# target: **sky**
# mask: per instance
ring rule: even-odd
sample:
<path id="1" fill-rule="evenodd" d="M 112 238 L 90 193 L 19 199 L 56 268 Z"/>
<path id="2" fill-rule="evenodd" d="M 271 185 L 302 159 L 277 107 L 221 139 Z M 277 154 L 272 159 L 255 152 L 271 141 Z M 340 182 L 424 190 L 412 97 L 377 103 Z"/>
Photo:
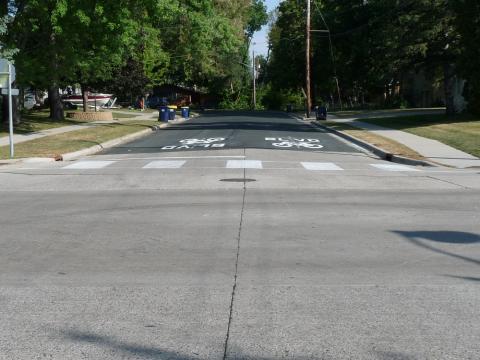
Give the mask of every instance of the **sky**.
<path id="1" fill-rule="evenodd" d="M 268 24 L 262 28 L 262 30 L 255 33 L 253 37 L 253 42 L 256 44 L 252 46 L 254 50 L 256 54 L 260 54 L 267 55 L 268 47 Z M 281 0 L 266 0 L 265 3 L 267 6 L 269 12 L 275 9 L 279 4 Z"/>

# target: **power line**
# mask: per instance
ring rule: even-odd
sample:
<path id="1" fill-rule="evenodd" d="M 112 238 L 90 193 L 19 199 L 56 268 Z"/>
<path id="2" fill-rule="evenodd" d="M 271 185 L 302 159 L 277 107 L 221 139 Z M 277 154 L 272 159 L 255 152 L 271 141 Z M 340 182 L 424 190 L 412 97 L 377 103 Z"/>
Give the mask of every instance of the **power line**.
<path id="1" fill-rule="evenodd" d="M 333 49 L 332 38 L 331 34 L 330 29 L 321 11 L 321 10 L 316 2 L 314 2 L 316 8 L 319 13 L 328 34 L 329 46 L 333 69 L 335 82 L 336 82 L 337 91 L 339 99 L 340 104 L 340 108 L 343 109 L 343 105 L 342 102 L 340 88 L 337 73 L 336 65 L 336 61 Z"/>

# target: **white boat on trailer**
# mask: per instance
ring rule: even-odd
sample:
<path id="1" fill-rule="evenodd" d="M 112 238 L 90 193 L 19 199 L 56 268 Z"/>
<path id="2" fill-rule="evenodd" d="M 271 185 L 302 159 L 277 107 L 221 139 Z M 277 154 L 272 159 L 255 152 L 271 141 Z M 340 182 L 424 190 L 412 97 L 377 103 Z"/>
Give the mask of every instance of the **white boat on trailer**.
<path id="1" fill-rule="evenodd" d="M 112 94 L 96 93 L 88 93 L 88 100 L 87 105 L 93 107 L 106 107 L 112 100 Z M 73 104 L 71 105 L 83 106 L 83 97 L 79 93 L 74 95 L 66 95 L 62 97 L 63 102 Z"/>

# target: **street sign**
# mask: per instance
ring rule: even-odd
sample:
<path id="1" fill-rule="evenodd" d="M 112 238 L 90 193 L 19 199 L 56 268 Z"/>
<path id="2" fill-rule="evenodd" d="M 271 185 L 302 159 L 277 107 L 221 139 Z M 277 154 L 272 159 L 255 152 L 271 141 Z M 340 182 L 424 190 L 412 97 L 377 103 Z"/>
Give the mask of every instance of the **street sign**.
<path id="1" fill-rule="evenodd" d="M 14 96 L 19 96 L 19 89 L 11 89 L 11 95 Z M 8 89 L 6 88 L 2 88 L 1 90 L 1 94 L 4 95 L 8 95 Z"/>
<path id="2" fill-rule="evenodd" d="M 7 88 L 8 86 L 8 82 L 9 66 L 10 64 L 11 77 L 10 75 L 11 83 L 13 83 L 16 79 L 16 73 L 15 68 L 8 60 L 4 59 L 0 59 L 0 87 L 3 88 Z"/>

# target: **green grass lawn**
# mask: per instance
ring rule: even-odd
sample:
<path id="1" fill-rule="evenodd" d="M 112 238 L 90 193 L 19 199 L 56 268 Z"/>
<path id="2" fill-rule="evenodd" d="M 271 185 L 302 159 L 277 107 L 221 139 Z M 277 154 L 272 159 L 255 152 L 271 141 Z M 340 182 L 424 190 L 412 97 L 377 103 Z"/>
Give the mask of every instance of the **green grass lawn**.
<path id="1" fill-rule="evenodd" d="M 89 147 L 126 135 L 140 131 L 158 123 L 154 121 L 143 121 L 135 122 L 129 121 L 124 123 L 108 124 L 104 124 L 82 130 L 78 130 L 57 135 L 42 138 L 17 144 L 15 147 L 15 158 L 34 157 L 54 157 L 58 155 L 83 149 Z M 9 146 L 4 146 L 0 148 L 0 159 L 9 159 Z"/>
<path id="2" fill-rule="evenodd" d="M 345 110 L 337 110 L 329 112 L 330 114 L 335 115 L 341 118 L 352 117 L 363 115 L 370 113 L 380 114 L 385 113 L 391 114 L 397 112 L 403 112 L 401 113 L 410 112 L 417 112 L 420 110 L 417 108 L 406 108 L 384 109 L 380 108 L 376 109 L 372 108 L 373 109 L 367 109 Z M 444 110 L 444 108 L 429 108 L 423 110 Z"/>
<path id="3" fill-rule="evenodd" d="M 444 115 L 421 115 L 417 116 L 411 116 L 388 118 L 366 119 L 361 119 L 361 121 L 381 126 L 400 130 L 424 137 L 436 140 L 478 157 L 480 157 L 480 116 L 464 115 L 459 115 L 453 118 L 449 118 Z"/>
<path id="4" fill-rule="evenodd" d="M 131 114 L 120 113 L 116 112 L 112 112 L 112 115 L 114 119 L 134 119 L 139 116 L 140 116 L 145 113 L 136 113 L 132 112 Z"/>
<path id="5" fill-rule="evenodd" d="M 413 159 L 421 160 L 425 159 L 421 155 L 406 146 L 388 138 L 381 136 L 369 131 L 357 128 L 348 124 L 329 121 L 320 123 L 323 125 L 345 133 L 382 149 L 388 153 Z"/>
<path id="6" fill-rule="evenodd" d="M 117 110 L 124 112 L 123 111 L 129 112 L 140 115 L 147 113 L 152 113 L 159 110 L 156 109 L 148 108 L 147 108 L 143 111 L 142 111 L 139 109 L 121 108 Z M 116 109 L 113 109 L 111 110 L 115 112 Z"/>
<path id="7" fill-rule="evenodd" d="M 66 126 L 82 124 L 84 122 L 77 120 L 69 119 L 65 119 L 61 121 L 53 121 L 49 119 L 49 111 L 47 110 L 36 111 L 28 112 L 22 114 L 22 122 L 18 125 L 14 125 L 14 134 L 26 134 L 39 131 L 44 130 Z M 0 137 L 4 136 L 8 136 L 8 126 L 4 124 L 0 124 Z"/>

